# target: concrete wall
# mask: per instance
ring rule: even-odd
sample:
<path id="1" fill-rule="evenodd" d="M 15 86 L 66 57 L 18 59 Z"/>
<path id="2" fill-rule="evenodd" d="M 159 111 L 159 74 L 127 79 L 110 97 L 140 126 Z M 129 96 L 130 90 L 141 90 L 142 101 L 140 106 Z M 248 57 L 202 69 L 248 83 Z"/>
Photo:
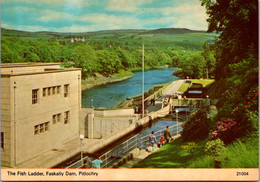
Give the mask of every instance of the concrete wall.
<path id="1" fill-rule="evenodd" d="M 15 98 L 10 98 L 10 103 L 15 103 L 11 107 L 9 113 L 14 116 L 14 122 L 11 118 L 7 118 L 6 123 L 14 123 L 12 132 L 14 136 L 13 140 L 14 142 L 14 152 L 7 151 L 2 154 L 10 153 L 12 159 L 12 155 L 14 159 L 14 163 L 6 166 L 13 167 L 17 164 L 21 163 L 40 154 L 53 149 L 79 136 L 79 113 L 81 106 L 81 74 L 79 69 L 74 71 L 58 72 L 50 73 L 27 75 L 11 76 L 9 81 L 1 82 L 1 92 L 6 92 L 1 95 L 1 107 L 5 108 L 2 102 L 5 97 L 8 97 L 8 94 L 3 83 L 11 85 L 10 90 L 10 94 L 15 96 Z M 43 88 L 56 86 L 60 85 L 60 92 L 61 93 L 43 97 Z M 49 129 L 39 134 L 34 134 L 35 126 L 49 121 Z M 32 104 L 32 89 L 38 89 L 38 103 Z M 53 122 L 53 115 L 61 113 L 61 120 L 55 124 Z M 68 97 L 64 97 L 64 84 L 69 84 L 69 92 Z M 69 121 L 66 125 L 64 122 L 65 111 L 69 111 Z M 9 158 L 5 157 L 0 160 L 3 162 Z M 12 88 L 14 83 L 16 83 L 16 89 Z M 5 123 L 3 119 L 0 123 Z M 3 115 L 4 117 L 8 117 L 7 115 Z M 5 164 L 9 164 L 6 161 Z"/>
<path id="2" fill-rule="evenodd" d="M 102 138 L 107 137 L 117 132 L 119 132 L 133 123 L 138 119 L 138 116 L 134 114 L 134 110 L 132 109 L 109 110 L 95 110 L 92 108 L 82 108 L 81 113 L 80 121 L 81 129 L 80 133 L 85 135 L 85 137 L 90 138 Z"/>
<path id="3" fill-rule="evenodd" d="M 10 77 L 1 77 L 1 133 L 2 131 L 4 135 L 3 140 L 4 138 L 4 146 L 5 147 L 1 148 L 1 164 L 5 166 L 10 166 L 11 164 L 11 157 L 13 153 L 13 149 L 12 151 L 13 145 L 13 140 L 11 140 L 11 138 L 13 139 L 14 138 L 12 130 L 13 130 L 13 118 L 11 112 L 11 108 L 12 106 L 10 101 L 12 96 L 11 90 Z"/>

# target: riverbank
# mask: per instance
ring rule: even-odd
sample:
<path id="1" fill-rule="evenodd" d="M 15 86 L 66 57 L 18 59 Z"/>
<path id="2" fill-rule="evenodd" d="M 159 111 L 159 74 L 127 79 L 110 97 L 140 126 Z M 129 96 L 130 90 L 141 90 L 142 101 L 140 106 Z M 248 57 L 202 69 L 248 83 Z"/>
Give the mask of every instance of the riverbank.
<path id="1" fill-rule="evenodd" d="M 130 71 L 122 71 L 120 72 L 115 74 L 109 77 L 106 77 L 100 74 L 97 74 L 96 77 L 89 78 L 84 80 L 82 80 L 81 90 L 89 89 L 90 88 L 95 86 L 100 85 L 111 83 L 122 81 L 132 77 L 133 75 L 134 77 L 134 73 Z"/>

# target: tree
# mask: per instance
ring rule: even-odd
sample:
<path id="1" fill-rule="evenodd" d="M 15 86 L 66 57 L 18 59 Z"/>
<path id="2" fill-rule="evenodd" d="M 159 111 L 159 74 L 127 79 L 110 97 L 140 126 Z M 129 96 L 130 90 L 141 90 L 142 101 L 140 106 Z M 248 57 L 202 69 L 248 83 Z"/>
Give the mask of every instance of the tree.
<path id="1" fill-rule="evenodd" d="M 220 79 L 222 77 L 226 77 L 232 74 L 232 71 L 229 66 L 231 64 L 237 63 L 249 57 L 249 54 L 253 54 L 255 57 L 254 63 L 258 63 L 258 0 L 218 0 L 214 1 L 210 0 L 201 0 L 202 4 L 206 7 L 206 11 L 209 16 L 207 20 L 209 24 L 208 32 L 214 32 L 221 33 L 215 44 L 216 52 L 216 59 L 217 61 L 215 73 L 216 75 L 216 79 Z"/>
<path id="2" fill-rule="evenodd" d="M 81 68 L 82 68 L 82 79 L 84 79 L 90 76 L 93 76 L 94 74 L 97 70 L 97 66 L 95 62 L 96 56 L 95 58 L 95 54 L 92 48 L 88 45 L 83 45 L 85 46 L 79 46 L 75 47 L 75 49 L 70 58 L 70 62 L 71 60 L 74 64 L 74 67 Z"/>

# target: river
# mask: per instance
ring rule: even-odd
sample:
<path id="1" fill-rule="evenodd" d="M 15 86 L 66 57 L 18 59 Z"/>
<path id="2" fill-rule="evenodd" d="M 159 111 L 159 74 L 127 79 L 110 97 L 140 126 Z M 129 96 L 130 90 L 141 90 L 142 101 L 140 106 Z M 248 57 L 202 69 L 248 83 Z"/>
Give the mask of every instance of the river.
<path id="1" fill-rule="evenodd" d="M 93 105 L 95 108 L 99 108 L 103 109 L 106 108 L 108 109 L 120 103 L 125 99 L 132 96 L 138 95 L 142 93 L 142 72 L 135 72 L 134 76 L 128 79 L 118 82 L 107 84 L 96 86 L 89 89 L 82 91 L 82 106 L 85 107 L 92 106 L 91 98 L 93 100 Z M 148 70 L 144 72 L 144 87 L 145 91 L 157 85 L 166 83 L 174 81 L 180 79 L 171 75 L 178 69 L 176 68 L 159 68 L 161 69 Z"/>

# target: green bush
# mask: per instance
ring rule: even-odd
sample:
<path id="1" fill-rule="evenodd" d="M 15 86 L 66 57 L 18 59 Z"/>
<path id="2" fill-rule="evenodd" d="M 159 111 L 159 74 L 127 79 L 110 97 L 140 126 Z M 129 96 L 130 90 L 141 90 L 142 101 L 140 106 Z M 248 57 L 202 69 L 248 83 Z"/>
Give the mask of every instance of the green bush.
<path id="1" fill-rule="evenodd" d="M 199 139 L 204 139 L 207 137 L 212 126 L 211 121 L 208 117 L 207 119 L 207 114 L 206 109 L 201 109 L 196 112 L 196 113 L 191 115 L 189 119 L 183 123 L 182 128 L 183 126 L 183 130 L 181 134 L 181 135 L 184 141 L 193 141 Z"/>
<path id="2" fill-rule="evenodd" d="M 181 147 L 184 153 L 185 152 L 191 154 L 193 154 L 194 150 L 199 146 L 193 142 L 189 142 L 185 145 L 181 146 Z"/>
<path id="3" fill-rule="evenodd" d="M 214 140 L 207 142 L 207 143 L 205 147 L 205 151 L 209 153 L 209 155 L 214 156 L 215 158 L 219 156 L 220 152 L 224 149 L 224 144 L 222 140 L 218 139 L 215 140 Z"/>

